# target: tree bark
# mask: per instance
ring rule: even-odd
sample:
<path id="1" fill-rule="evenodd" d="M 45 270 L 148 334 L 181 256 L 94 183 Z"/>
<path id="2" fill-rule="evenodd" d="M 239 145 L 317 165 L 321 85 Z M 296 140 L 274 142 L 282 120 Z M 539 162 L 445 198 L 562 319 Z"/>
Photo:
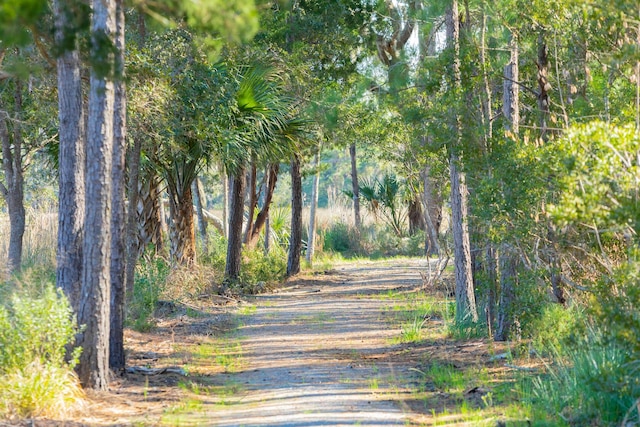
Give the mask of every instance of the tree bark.
<path id="1" fill-rule="evenodd" d="M 115 0 L 116 6 L 116 34 L 115 41 L 116 53 L 115 62 L 114 123 L 113 165 L 112 176 L 111 258 L 110 271 L 111 291 L 109 365 L 111 369 L 122 372 L 125 367 L 124 336 L 125 284 L 126 267 L 125 224 L 126 220 L 125 203 L 125 165 L 126 143 L 126 86 L 124 78 L 125 42 L 124 21 L 125 17 L 123 0 Z"/>
<path id="2" fill-rule="evenodd" d="M 255 212 L 258 202 L 257 177 L 257 167 L 255 163 L 255 159 L 252 159 L 250 167 L 247 181 L 248 203 L 248 216 L 244 238 L 244 243 L 247 243 L 251 234 L 253 227 Z"/>
<path id="3" fill-rule="evenodd" d="M 232 181 L 232 185 L 230 193 L 229 231 L 225 273 L 225 281 L 230 282 L 238 281 L 241 267 L 242 232 L 244 209 L 245 177 L 245 170 L 239 170 L 231 177 Z"/>
<path id="4" fill-rule="evenodd" d="M 314 175 L 310 205 L 310 213 L 308 233 L 308 238 L 306 256 L 306 260 L 308 264 L 312 264 L 313 257 L 315 250 L 316 219 L 317 214 L 318 196 L 320 173 L 320 147 L 315 157 L 315 165 L 316 171 Z"/>
<path id="5" fill-rule="evenodd" d="M 360 230 L 362 225 L 361 218 L 359 187 L 357 168 L 356 145 L 355 143 L 350 145 L 349 152 L 350 152 L 351 168 L 352 190 L 353 197 L 354 223 L 356 230 Z"/>
<path id="6" fill-rule="evenodd" d="M 464 173 L 460 169 L 460 164 L 458 153 L 461 144 L 462 126 L 461 117 L 459 111 L 460 107 L 456 105 L 452 115 L 452 126 L 453 142 L 449 148 L 450 156 L 451 206 L 452 214 L 452 231 L 454 242 L 454 252 L 456 287 L 456 322 L 461 323 L 470 319 L 474 322 L 478 322 L 478 315 L 476 307 L 472 271 L 469 232 L 467 200 L 468 196 Z M 446 22 L 447 48 L 453 51 L 453 62 L 451 66 L 449 80 L 456 95 L 453 101 L 457 103 L 461 92 L 461 82 L 460 61 L 458 0 L 452 0 L 451 6 L 447 11 Z"/>
<path id="7" fill-rule="evenodd" d="M 110 300 L 110 284 L 109 273 L 111 241 L 110 225 L 111 221 L 111 181 L 113 154 L 114 84 L 99 72 L 94 63 L 90 81 L 87 157 L 86 204 L 83 269 L 81 299 L 78 316 L 79 323 L 85 326 L 80 339 L 82 350 L 78 367 L 78 375 L 83 386 L 96 389 L 106 390 L 108 386 Z M 113 41 L 115 30 L 115 1 L 92 0 L 92 41 L 94 54 L 107 63 L 111 58 L 103 53 L 105 39 Z"/>
<path id="8" fill-rule="evenodd" d="M 61 288 L 69 300 L 73 312 L 78 313 L 82 276 L 83 254 L 82 249 L 85 209 L 85 125 L 80 62 L 78 50 L 74 48 L 62 53 L 57 59 L 58 112 L 59 122 L 59 160 L 58 224 L 56 283 L 57 287 Z M 54 6 L 56 43 L 61 44 L 66 35 L 71 0 L 54 0 Z"/>
<path id="9" fill-rule="evenodd" d="M 427 237 L 428 244 L 426 250 L 426 254 L 438 256 L 440 253 L 440 249 L 438 237 L 439 233 L 441 218 L 441 199 L 436 197 L 433 190 L 431 173 L 431 169 L 429 165 L 426 165 L 422 173 L 424 193 L 422 199 L 424 211 L 424 218 L 426 223 Z"/>
<path id="10" fill-rule="evenodd" d="M 207 253 L 208 251 L 207 246 L 208 248 L 207 222 L 204 216 L 204 209 L 202 201 L 202 194 L 200 190 L 200 180 L 196 177 L 192 185 L 192 191 L 194 198 L 196 209 L 197 218 L 198 218 L 199 231 L 202 239 L 204 252 Z"/>
<path id="11" fill-rule="evenodd" d="M 229 233 L 229 216 L 230 194 L 230 182 L 229 177 L 222 167 L 222 175 L 223 179 L 222 183 L 223 187 L 223 215 L 224 233 L 224 237 L 228 239 Z"/>
<path id="12" fill-rule="evenodd" d="M 539 88 L 538 91 L 538 100 L 537 98 L 540 121 L 540 138 L 544 141 L 548 141 L 548 129 L 547 122 L 550 110 L 549 105 L 549 92 L 552 88 L 548 78 L 548 69 L 549 65 L 548 56 L 548 49 L 544 37 L 543 31 L 541 31 L 538 36 L 538 55 L 536 64 L 538 69 L 537 78 Z"/>
<path id="13" fill-rule="evenodd" d="M 517 282 L 517 257 L 506 245 L 502 245 L 500 257 L 500 278 L 501 292 L 498 313 L 497 325 L 494 339 L 497 341 L 506 341 L 510 335 L 513 323 L 513 318 L 512 307 L 515 296 L 515 286 Z"/>
<path id="14" fill-rule="evenodd" d="M 125 294 L 128 300 L 133 295 L 133 291 L 135 276 L 135 270 L 140 253 L 140 245 L 138 233 L 138 189 L 140 178 L 140 161 L 142 142 L 141 138 L 135 138 L 128 156 L 129 160 L 128 197 L 128 208 L 126 212 L 126 254 L 127 258 L 125 276 Z"/>
<path id="15" fill-rule="evenodd" d="M 162 251 L 163 244 L 162 207 L 158 178 L 153 171 L 147 169 L 144 177 L 138 181 L 138 190 L 136 215 L 137 219 L 137 237 L 138 241 L 137 246 L 138 252 L 137 257 L 146 249 L 148 245 L 152 244 L 156 252 Z"/>
<path id="16" fill-rule="evenodd" d="M 22 106 L 22 83 L 17 77 L 15 81 L 14 104 L 14 116 L 12 122 L 12 136 L 8 127 L 9 114 L 0 103 L 0 137 L 2 148 L 3 169 L 6 185 L 0 182 L 0 190 L 7 204 L 10 222 L 10 231 L 8 255 L 9 272 L 19 271 L 22 263 L 22 248 L 26 221 L 24 203 L 24 179 L 22 161 L 22 149 L 23 143 L 21 126 Z"/>
<path id="17" fill-rule="evenodd" d="M 409 201 L 408 213 L 409 225 L 409 235 L 413 236 L 420 230 L 425 230 L 425 219 L 422 211 L 422 207 L 420 202 L 417 198 L 413 198 L 413 199 Z"/>
<path id="18" fill-rule="evenodd" d="M 291 229 L 286 276 L 290 277 L 300 273 L 300 261 L 302 245 L 302 190 L 301 167 L 301 161 L 299 155 L 295 154 L 291 162 L 291 171 L 290 169 L 292 191 L 291 204 L 292 213 L 291 220 Z"/>
<path id="19" fill-rule="evenodd" d="M 169 203 L 171 223 L 170 232 L 170 256 L 172 261 L 175 265 L 186 266 L 190 266 L 196 264 L 196 256 L 195 233 L 193 197 L 191 189 L 191 185 L 185 185 L 184 188 L 172 188 L 169 185 Z"/>
<path id="20" fill-rule="evenodd" d="M 518 52 L 518 48 L 516 36 L 512 35 L 510 46 L 510 61 L 504 68 L 503 101 L 503 115 L 505 119 L 505 130 L 515 135 L 519 134 L 519 85 L 515 82 L 519 81 Z"/>
<path id="21" fill-rule="evenodd" d="M 266 225 L 278 177 L 279 169 L 279 163 L 272 163 L 267 170 L 265 180 L 265 191 L 263 205 L 261 210 L 257 215 L 248 239 L 247 246 L 253 248 L 257 244 L 259 236 L 262 230 Z"/>

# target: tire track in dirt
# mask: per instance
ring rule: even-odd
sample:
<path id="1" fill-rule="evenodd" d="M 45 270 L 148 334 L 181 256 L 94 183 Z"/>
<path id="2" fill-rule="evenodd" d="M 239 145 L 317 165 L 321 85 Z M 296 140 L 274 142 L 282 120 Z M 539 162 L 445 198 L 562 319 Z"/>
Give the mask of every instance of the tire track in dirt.
<path id="1" fill-rule="evenodd" d="M 237 385 L 243 392 L 227 404 L 202 413 L 202 424 L 221 426 L 402 426 L 408 424 L 406 412 L 396 404 L 411 391 L 404 385 L 410 381 L 408 367 L 382 360 L 385 353 L 394 349 L 393 339 L 401 333 L 384 320 L 384 309 L 393 303 L 375 296 L 393 289 L 419 285 L 421 271 L 425 271 L 426 260 L 395 260 L 390 262 L 347 264 L 339 266 L 329 273 L 310 280 L 300 279 L 278 293 L 255 297 L 256 310 L 239 328 L 238 333 L 242 348 L 242 367 L 238 372 L 223 374 L 222 382 Z"/>

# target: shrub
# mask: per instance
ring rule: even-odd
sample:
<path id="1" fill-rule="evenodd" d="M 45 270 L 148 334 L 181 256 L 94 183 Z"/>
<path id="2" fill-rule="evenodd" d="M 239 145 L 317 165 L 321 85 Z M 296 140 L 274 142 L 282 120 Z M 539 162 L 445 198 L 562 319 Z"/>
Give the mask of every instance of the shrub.
<path id="1" fill-rule="evenodd" d="M 166 261 L 161 258 L 157 258 L 149 262 L 141 263 L 137 268 L 133 291 L 127 306 L 126 324 L 138 331 L 144 332 L 150 330 L 153 326 L 152 317 L 170 271 L 169 266 Z"/>
<path id="2" fill-rule="evenodd" d="M 550 368 L 547 376 L 534 379 L 533 392 L 537 404 L 548 409 L 574 424 L 583 425 L 617 425 L 623 418 L 628 410 L 633 404 L 640 390 L 640 380 L 634 370 L 630 368 L 628 356 L 624 350 L 614 344 L 607 344 L 592 334 L 581 345 L 567 351 L 565 356 L 557 353 L 555 357 L 556 364 Z"/>
<path id="3" fill-rule="evenodd" d="M 70 363 L 65 361 L 67 345 L 73 341 L 76 329 L 72 320 L 72 313 L 66 298 L 54 289 L 52 285 L 43 286 L 39 296 L 27 296 L 26 292 L 14 293 L 0 309 L 0 416 L 7 418 L 43 416 L 58 417 L 63 416 L 81 400 L 82 393 L 73 369 L 79 355 L 79 349 L 73 350 Z"/>

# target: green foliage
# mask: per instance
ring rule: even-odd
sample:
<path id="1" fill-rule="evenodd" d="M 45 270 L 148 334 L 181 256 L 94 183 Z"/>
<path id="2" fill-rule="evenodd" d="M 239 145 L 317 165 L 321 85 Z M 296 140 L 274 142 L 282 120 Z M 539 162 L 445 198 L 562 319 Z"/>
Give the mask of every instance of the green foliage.
<path id="1" fill-rule="evenodd" d="M 591 336 L 569 351 L 566 356 L 556 355 L 556 365 L 550 366 L 548 375 L 534 379 L 533 386 L 534 404 L 547 408 L 551 412 L 559 415 L 576 425 L 618 425 L 634 402 L 640 392 L 640 377 L 630 364 L 625 350 L 615 345 L 605 344 L 601 340 Z"/>
<path id="2" fill-rule="evenodd" d="M 334 222 L 326 229 L 322 231 L 322 236 L 324 243 L 323 250 L 338 252 L 344 254 L 353 254 L 358 252 L 359 248 L 359 233 L 352 227 L 342 222 Z"/>
<path id="3" fill-rule="evenodd" d="M 72 312 L 65 297 L 51 286 L 46 285 L 39 296 L 30 296 L 25 293 L 15 292 L 0 308 L 0 373 L 6 373 L 16 369 L 21 369 L 32 363 L 48 364 L 59 367 L 65 366 L 65 346 L 73 341 L 76 330 L 72 321 Z M 72 357 L 71 366 L 75 365 L 79 348 Z"/>
<path id="4" fill-rule="evenodd" d="M 369 182 L 365 180 L 361 180 L 360 185 L 360 197 L 370 211 L 376 218 L 380 218 L 400 237 L 405 236 L 405 225 L 407 214 L 406 209 L 403 205 L 403 187 L 404 183 L 397 178 L 394 174 L 386 174 L 380 179 L 375 179 Z M 347 196 L 354 197 L 350 191 L 346 191 Z"/>
<path id="5" fill-rule="evenodd" d="M 557 304 L 550 303 L 542 309 L 542 312 L 525 324 L 525 328 L 524 335 L 531 338 L 533 347 L 538 353 L 544 356 L 548 356 L 561 353 L 567 346 L 576 345 L 572 341 L 576 332 L 580 329 L 582 323 L 585 322 L 585 317 L 581 308 L 575 305 L 567 307 Z"/>
<path id="6" fill-rule="evenodd" d="M 282 281 L 284 279 L 286 270 L 286 254 L 281 251 L 274 250 L 265 255 L 263 250 L 244 251 L 242 267 L 239 279 L 243 292 L 252 294 L 261 292 L 266 290 L 266 286 Z"/>
<path id="7" fill-rule="evenodd" d="M 142 263 L 137 266 L 136 276 L 134 282 L 133 293 L 130 297 L 127 309 L 126 324 L 136 330 L 143 332 L 148 331 L 154 326 L 152 318 L 154 312 L 161 294 L 166 286 L 166 280 L 170 271 L 169 265 L 162 258 L 156 258 L 148 262 Z"/>
<path id="8" fill-rule="evenodd" d="M 640 307 L 640 259 L 634 250 L 633 258 L 627 263 L 616 269 L 611 277 L 604 277 L 598 284 L 594 294 L 590 301 L 590 307 L 588 311 L 594 318 L 597 323 L 605 332 L 608 340 L 635 357 L 640 359 L 640 343 L 638 339 L 640 332 L 640 316 L 638 316 L 638 307 Z"/>
<path id="9" fill-rule="evenodd" d="M 69 362 L 65 361 L 67 350 L 66 346 L 74 341 L 76 330 L 69 305 L 65 297 L 50 285 L 46 285 L 34 296 L 25 291 L 15 291 L 0 307 L 0 418 L 47 416 L 57 417 L 67 412 L 82 396 L 78 381 L 73 371 L 73 366 L 77 363 L 80 347 L 73 351 Z"/>

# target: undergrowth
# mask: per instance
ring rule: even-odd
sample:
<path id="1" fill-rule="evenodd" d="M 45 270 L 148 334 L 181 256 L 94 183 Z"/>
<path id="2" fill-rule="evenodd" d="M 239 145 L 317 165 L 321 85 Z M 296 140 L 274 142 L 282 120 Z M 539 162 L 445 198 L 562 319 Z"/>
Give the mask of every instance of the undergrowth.
<path id="1" fill-rule="evenodd" d="M 66 298 L 49 284 L 29 286 L 25 284 L 21 287 L 27 290 L 14 290 L 11 294 L 0 306 L 0 418 L 21 418 L 42 417 L 63 418 L 76 408 L 82 401 L 83 394 L 73 369 L 79 357 L 79 348 L 71 353 L 70 362 L 66 361 L 66 345 L 73 341 L 76 330 L 72 317 L 72 313 Z"/>

